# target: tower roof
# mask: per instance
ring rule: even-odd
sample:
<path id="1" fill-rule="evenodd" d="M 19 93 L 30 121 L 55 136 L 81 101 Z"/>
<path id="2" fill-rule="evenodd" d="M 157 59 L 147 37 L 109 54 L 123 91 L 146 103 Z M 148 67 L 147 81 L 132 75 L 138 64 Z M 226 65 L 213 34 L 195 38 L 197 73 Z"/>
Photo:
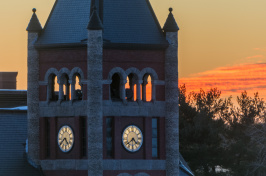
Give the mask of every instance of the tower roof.
<path id="1" fill-rule="evenodd" d="M 92 14 L 90 18 L 89 23 L 87 27 L 87 29 L 98 30 L 103 29 L 102 23 L 100 17 L 99 17 L 95 6 L 92 13 Z"/>
<path id="2" fill-rule="evenodd" d="M 169 8 L 169 12 L 170 12 L 166 21 L 163 28 L 164 32 L 176 32 L 180 29 L 179 28 L 172 13 L 173 9 L 171 8 Z"/>
<path id="3" fill-rule="evenodd" d="M 36 9 L 34 8 L 32 9 L 33 13 L 33 14 L 26 30 L 29 32 L 40 32 L 42 29 L 42 27 L 40 23 L 36 14 Z"/>
<path id="4" fill-rule="evenodd" d="M 38 46 L 73 44 L 79 44 L 86 43 L 87 37 L 87 28 L 90 20 L 91 8 L 94 4 L 97 8 L 98 14 L 102 22 L 103 28 L 103 35 L 104 43 L 113 44 L 137 44 L 160 45 L 169 45 L 163 35 L 161 28 L 148 0 L 94 0 L 57 0 L 53 8 L 42 32 L 36 44 Z"/>

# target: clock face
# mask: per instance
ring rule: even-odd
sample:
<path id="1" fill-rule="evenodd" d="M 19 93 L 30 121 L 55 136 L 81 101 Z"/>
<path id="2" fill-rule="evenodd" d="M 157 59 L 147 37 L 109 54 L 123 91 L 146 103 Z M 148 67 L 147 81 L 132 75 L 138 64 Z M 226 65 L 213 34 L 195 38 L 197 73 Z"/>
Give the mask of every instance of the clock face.
<path id="1" fill-rule="evenodd" d="M 122 142 L 126 150 L 131 151 L 129 152 L 134 152 L 138 151 L 141 147 L 143 142 L 143 137 L 142 133 L 140 129 L 134 125 L 129 125 L 124 131 L 122 135 Z"/>
<path id="2" fill-rule="evenodd" d="M 66 126 L 61 127 L 58 133 L 58 145 L 62 152 L 69 152 L 73 146 L 74 142 L 74 135 L 72 130 L 70 126 L 64 125 Z"/>

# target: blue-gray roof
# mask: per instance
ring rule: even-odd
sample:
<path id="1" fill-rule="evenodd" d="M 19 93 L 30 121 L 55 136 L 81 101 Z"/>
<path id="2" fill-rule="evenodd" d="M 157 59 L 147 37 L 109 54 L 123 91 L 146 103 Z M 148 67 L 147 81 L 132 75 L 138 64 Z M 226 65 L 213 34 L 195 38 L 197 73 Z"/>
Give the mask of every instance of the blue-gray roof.
<path id="1" fill-rule="evenodd" d="M 103 0 L 103 35 L 104 41 L 123 44 L 145 44 L 166 45 L 167 41 L 163 35 L 161 28 L 148 0 Z M 87 26 L 90 18 L 91 0 L 57 0 L 48 19 L 41 35 L 36 45 L 62 44 L 79 43 L 87 39 Z"/>
<path id="2" fill-rule="evenodd" d="M 0 175 L 3 176 L 37 176 L 42 174 L 38 169 L 36 169 L 28 163 L 25 150 L 25 145 L 27 137 L 27 111 L 14 111 L 10 112 L 2 110 L 0 110 L 0 122 L 1 126 L 0 131 L 0 137 L 1 141 L 0 150 Z"/>

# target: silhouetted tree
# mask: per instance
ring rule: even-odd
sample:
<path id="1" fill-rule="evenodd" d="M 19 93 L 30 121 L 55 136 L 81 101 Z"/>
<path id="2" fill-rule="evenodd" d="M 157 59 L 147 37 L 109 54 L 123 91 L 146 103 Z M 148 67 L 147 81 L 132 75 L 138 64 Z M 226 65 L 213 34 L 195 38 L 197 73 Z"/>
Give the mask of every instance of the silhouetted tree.
<path id="1" fill-rule="evenodd" d="M 227 108 L 223 106 L 227 104 L 224 99 L 223 101 L 220 97 L 221 92 L 216 89 L 212 89 L 208 92 L 205 92 L 201 89 L 199 93 L 191 92 L 186 98 L 186 89 L 184 84 L 180 88 L 180 150 L 189 163 L 193 171 L 195 171 L 197 175 L 203 175 L 207 176 L 216 174 L 215 171 L 215 167 L 223 165 L 223 161 L 222 157 L 225 152 L 222 145 L 223 139 L 223 133 L 226 129 L 223 119 L 218 115 Z"/>
<path id="2" fill-rule="evenodd" d="M 266 175 L 266 146 L 265 103 L 256 92 L 253 98 L 248 96 L 246 91 L 242 92 L 240 96 L 237 97 L 237 106 L 234 106 L 232 102 L 232 97 L 225 99 L 220 98 L 221 92 L 216 88 L 206 92 L 201 89 L 199 93 L 192 92 L 186 95 L 186 88 L 184 84 L 179 87 L 180 93 L 180 151 L 186 159 L 196 175 L 214 176 L 217 175 L 247 176 L 259 176 Z M 216 172 L 218 167 L 224 170 L 219 173 Z"/>

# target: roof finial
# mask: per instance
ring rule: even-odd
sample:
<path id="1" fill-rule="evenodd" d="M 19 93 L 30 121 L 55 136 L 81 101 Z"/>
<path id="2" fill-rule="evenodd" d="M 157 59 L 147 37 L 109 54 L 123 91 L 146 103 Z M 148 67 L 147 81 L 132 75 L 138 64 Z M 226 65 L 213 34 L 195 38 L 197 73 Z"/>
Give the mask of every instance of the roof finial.
<path id="1" fill-rule="evenodd" d="M 32 11 L 34 14 L 36 12 L 36 8 L 33 8 Z"/>
<path id="2" fill-rule="evenodd" d="M 171 12 L 172 14 L 173 8 L 170 7 L 169 10 L 170 14 Z"/>
<path id="3" fill-rule="evenodd" d="M 177 32 L 179 29 L 176 22 L 172 12 L 173 10 L 174 9 L 170 7 L 169 10 L 170 13 L 169 13 L 166 21 L 163 28 L 164 32 Z"/>

